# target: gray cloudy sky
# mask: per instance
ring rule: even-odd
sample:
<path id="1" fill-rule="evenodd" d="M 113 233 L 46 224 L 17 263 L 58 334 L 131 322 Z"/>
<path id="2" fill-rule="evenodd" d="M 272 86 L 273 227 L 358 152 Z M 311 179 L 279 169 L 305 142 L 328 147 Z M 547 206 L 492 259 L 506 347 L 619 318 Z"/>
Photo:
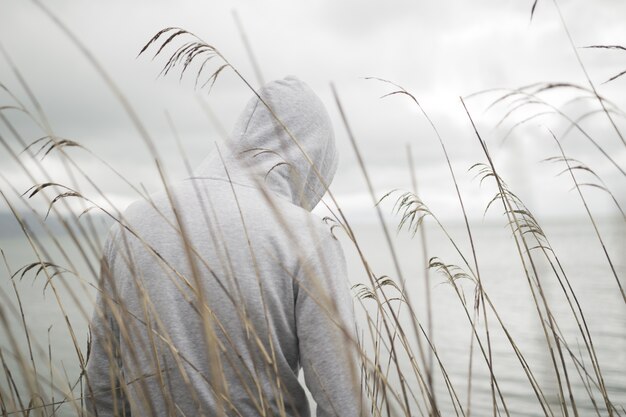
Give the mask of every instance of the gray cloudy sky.
<path id="1" fill-rule="evenodd" d="M 81 40 L 100 61 L 140 115 L 162 155 L 172 180 L 186 176 L 165 112 L 170 113 L 192 165 L 200 161 L 220 136 L 199 105 L 198 97 L 203 97 L 228 130 L 251 94 L 231 72 L 224 72 L 210 94 L 194 91 L 192 81 L 179 83 L 177 75 L 156 79 L 164 60 L 135 57 L 143 44 L 162 27 L 184 27 L 218 48 L 254 85 L 255 77 L 231 13 L 237 9 L 266 80 L 294 74 L 307 81 L 326 103 L 334 122 L 342 158 L 333 188 L 347 212 L 363 217 L 372 215 L 371 203 L 331 94 L 330 81 L 336 84 L 379 196 L 393 188 L 410 188 L 405 145 L 411 143 L 423 199 L 440 215 L 458 217 L 457 205 L 446 164 L 435 136 L 415 107 L 403 97 L 380 99 L 391 87 L 363 77 L 374 76 L 392 80 L 414 93 L 440 130 L 446 143 L 472 215 L 479 217 L 494 191 L 493 183 L 479 185 L 467 168 L 485 160 L 458 97 L 491 88 L 514 88 L 537 82 L 571 82 L 585 85 L 584 75 L 569 44 L 552 0 L 540 0 L 532 24 L 529 19 L 532 0 L 359 1 L 355 0 L 303 2 L 282 0 L 213 2 L 186 0 L 80 2 L 74 0 L 50 0 L 45 3 Z M 83 55 L 33 2 L 24 0 L 0 1 L 0 41 L 37 96 L 56 134 L 79 142 L 111 164 L 134 183 L 156 191 L 159 181 L 147 150 L 121 106 Z M 514 113 L 500 129 L 494 129 L 499 118 L 510 108 L 503 104 L 484 112 L 494 94 L 466 102 L 492 150 L 503 177 L 537 214 L 547 216 L 579 216 L 584 214 L 566 176 L 555 178 L 561 167 L 538 163 L 557 152 L 543 124 L 561 135 L 568 125 L 554 116 L 537 119 L 520 129 L 503 144 L 502 138 L 512 124 L 543 108 L 536 106 Z M 576 45 L 626 44 L 626 2 L 618 0 L 560 0 L 562 10 Z M 626 78 L 601 86 L 604 80 L 626 68 L 626 51 L 578 49 L 599 92 L 626 109 Z M 622 203 L 626 204 L 626 180 L 581 135 L 571 134 L 564 142 L 566 152 L 594 168 Z M 71 155 L 121 207 L 136 197 L 106 168 L 80 149 L 67 149 Z M 626 167 L 626 149 L 602 114 L 585 120 L 585 128 L 622 167 Z M 0 169 L 4 177 L 22 192 L 32 184 L 2 147 L 0 151 Z M 43 135 L 27 118 L 14 111 L 4 111 L 27 141 Z M 0 81 L 33 108 L 4 58 L 0 58 Z M 588 190 L 597 213 L 616 214 L 608 199 L 596 190 Z M 59 182 L 68 181 L 60 161 L 54 156 L 43 161 L 47 171 Z M 589 99 L 565 107 L 575 117 L 598 106 Z M 17 151 L 21 148 L 5 124 L 0 123 L 0 133 Z M 542 96 L 558 105 L 573 95 L 559 91 Z M 0 90 L 0 106 L 13 104 L 9 95 Z M 25 157 L 26 163 L 36 175 L 36 165 Z M 626 127 L 622 117 L 616 115 L 618 126 Z M 9 189 L 0 177 L 0 189 Z"/>

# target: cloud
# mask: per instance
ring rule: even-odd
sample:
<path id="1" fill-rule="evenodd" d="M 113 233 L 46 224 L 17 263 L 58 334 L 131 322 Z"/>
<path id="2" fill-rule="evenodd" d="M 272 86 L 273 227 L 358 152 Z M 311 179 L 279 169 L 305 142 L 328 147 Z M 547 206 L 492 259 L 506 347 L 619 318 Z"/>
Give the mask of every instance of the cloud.
<path id="1" fill-rule="evenodd" d="M 458 97 L 489 88 L 513 88 L 539 81 L 587 82 L 551 3 L 541 2 L 532 24 L 529 20 L 530 2 L 505 3 L 494 0 L 471 4 L 461 0 L 419 3 L 403 0 L 381 3 L 349 1 L 326 1 L 302 4 L 279 0 L 262 3 L 247 1 L 205 3 L 198 1 L 115 1 L 89 5 L 70 0 L 58 0 L 47 3 L 98 59 L 138 113 L 175 179 L 186 175 L 165 111 L 169 112 L 192 163 L 197 163 L 221 135 L 199 105 L 197 95 L 203 95 L 228 131 L 251 93 L 233 72 L 224 72 L 211 94 L 194 92 L 192 79 L 179 82 L 176 74 L 156 80 L 164 58 L 136 57 L 139 48 L 160 28 L 176 25 L 191 30 L 215 46 L 255 85 L 254 72 L 230 12 L 237 9 L 266 80 L 292 73 L 307 81 L 327 105 L 336 129 L 342 160 L 335 186 L 341 192 L 363 192 L 350 189 L 359 170 L 328 85 L 334 80 L 364 157 L 380 191 L 410 183 L 406 168 L 406 143 L 411 144 L 425 192 L 433 194 L 450 180 L 437 137 L 412 102 L 399 97 L 377 99 L 391 88 L 362 77 L 379 76 L 399 83 L 414 93 L 439 130 L 449 150 L 455 170 L 463 174 L 470 164 L 485 160 Z M 41 104 L 56 134 L 80 142 L 134 181 L 158 188 L 152 158 L 122 106 L 82 54 L 31 2 L 6 0 L 0 13 L 0 34 L 4 45 Z M 626 34 L 618 15 L 626 7 L 619 1 L 605 0 L 592 3 L 575 0 L 561 6 L 576 46 L 598 43 L 618 43 Z M 484 114 L 488 97 L 467 100 L 471 112 L 506 175 L 515 178 L 515 170 L 510 169 L 516 147 L 499 149 L 503 129 L 491 131 L 498 119 L 510 108 L 506 102 Z M 566 140 L 567 151 L 595 166 L 622 202 L 626 194 L 620 177 L 579 134 Z M 626 55 L 611 51 L 578 49 L 590 75 L 596 84 L 626 67 Z M 524 168 L 553 151 L 535 127 L 540 122 L 562 129 L 553 117 L 520 127 L 516 137 L 534 137 L 524 141 Z M 585 126 L 617 160 L 623 161 L 623 148 L 602 114 L 588 120 Z M 0 81 L 9 88 L 36 114 L 35 107 L 4 60 L 0 60 Z M 4 113 L 27 143 L 45 134 L 31 120 L 13 113 Z M 623 109 L 626 99 L 614 93 L 625 80 L 597 87 Z M 114 177 L 103 176 L 103 188 L 120 195 L 127 193 Z M 0 122 L 0 133 L 16 149 L 20 148 L 11 130 Z M 76 151 L 71 153 L 79 165 L 91 163 L 87 153 Z M 547 193 L 535 187 L 533 201 L 546 201 Z M 542 171 L 530 171 L 531 183 L 541 182 Z M 0 166 L 7 167 L 11 158 L 7 153 L 0 153 Z M 12 104 L 11 98 L 0 90 L 0 105 Z M 510 124 L 521 118 L 522 112 L 511 117 Z M 549 99 L 562 103 L 563 97 L 553 96 Z"/>

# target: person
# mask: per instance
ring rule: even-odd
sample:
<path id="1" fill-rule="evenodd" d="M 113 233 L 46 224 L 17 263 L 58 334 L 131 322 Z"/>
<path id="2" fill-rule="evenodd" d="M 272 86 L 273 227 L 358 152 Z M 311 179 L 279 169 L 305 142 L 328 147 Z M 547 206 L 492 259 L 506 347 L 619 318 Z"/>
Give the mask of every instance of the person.
<path id="1" fill-rule="evenodd" d="M 360 385 L 358 352 L 353 305 L 349 289 L 343 250 L 326 223 L 311 212 L 326 191 L 337 169 L 338 157 L 331 122 L 323 103 L 305 83 L 292 76 L 266 84 L 248 103 L 236 124 L 226 151 L 218 148 L 201 163 L 193 176 L 153 196 L 132 204 L 109 233 L 104 249 L 96 309 L 90 324 L 91 338 L 85 388 L 89 411 L 94 415 L 171 416 L 310 416 L 310 405 L 298 373 L 303 369 L 304 381 L 317 405 L 317 416 L 357 417 L 368 414 Z"/>

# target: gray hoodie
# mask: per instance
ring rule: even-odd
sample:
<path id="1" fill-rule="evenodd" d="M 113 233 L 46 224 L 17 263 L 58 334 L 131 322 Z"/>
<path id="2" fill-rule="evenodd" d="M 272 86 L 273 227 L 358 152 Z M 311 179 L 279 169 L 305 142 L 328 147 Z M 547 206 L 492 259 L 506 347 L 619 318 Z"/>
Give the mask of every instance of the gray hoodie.
<path id="1" fill-rule="evenodd" d="M 235 126 L 229 149 L 213 152 L 189 179 L 170 187 L 168 191 L 131 205 L 124 214 L 122 224 L 112 228 L 105 246 L 97 307 L 90 325 L 92 340 L 86 378 L 89 409 L 100 416 L 129 413 L 135 416 L 310 416 L 306 394 L 298 379 L 300 368 L 317 406 L 317 416 L 366 416 L 362 405 L 353 311 L 342 248 L 323 221 L 311 213 L 335 175 L 338 160 L 331 123 L 323 104 L 307 85 L 292 76 L 269 83 L 250 100 Z"/>

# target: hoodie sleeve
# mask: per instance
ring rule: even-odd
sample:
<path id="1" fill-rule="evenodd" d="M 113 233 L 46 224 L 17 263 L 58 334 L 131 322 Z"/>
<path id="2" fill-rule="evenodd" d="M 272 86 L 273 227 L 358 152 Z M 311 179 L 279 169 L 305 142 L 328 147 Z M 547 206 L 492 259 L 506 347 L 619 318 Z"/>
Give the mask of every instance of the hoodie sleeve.
<path id="1" fill-rule="evenodd" d="M 113 264 L 112 237 L 108 237 L 104 248 L 99 279 L 99 290 L 94 311 L 89 326 L 91 346 L 86 368 L 87 399 L 86 404 L 89 415 L 101 417 L 118 416 L 130 416 L 130 409 L 124 392 L 122 388 L 123 371 L 120 353 L 120 336 L 119 327 L 112 313 L 111 309 L 114 291 L 110 291 L 113 277 L 111 268 Z"/>
<path id="2" fill-rule="evenodd" d="M 299 342 L 300 362 L 303 369 L 306 384 L 317 404 L 317 417 L 363 417 L 368 415 L 364 404 L 360 381 L 360 370 L 356 344 L 355 320 L 352 300 L 348 286 L 345 258 L 340 243 L 329 234 L 317 245 L 315 252 L 301 267 L 297 276 L 295 288 L 295 307 L 297 334 Z"/>

